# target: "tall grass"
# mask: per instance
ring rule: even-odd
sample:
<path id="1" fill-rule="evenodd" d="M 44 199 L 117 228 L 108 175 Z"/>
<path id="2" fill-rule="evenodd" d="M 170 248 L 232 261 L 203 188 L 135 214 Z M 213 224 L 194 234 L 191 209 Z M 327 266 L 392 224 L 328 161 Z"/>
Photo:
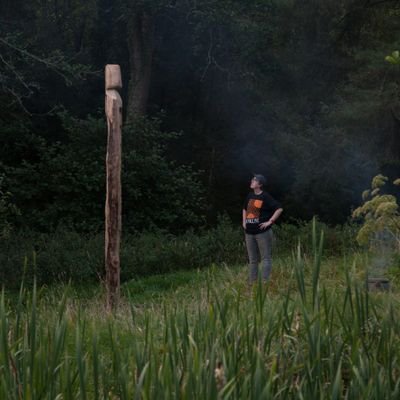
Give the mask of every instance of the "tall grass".
<path id="1" fill-rule="evenodd" d="M 18 300 L 12 304 L 2 292 L 0 306 L 0 399 L 7 399 L 279 399 L 398 399 L 400 395 L 400 371 L 399 367 L 400 345 L 400 314 L 395 294 L 371 294 L 365 290 L 365 282 L 345 264 L 343 269 L 324 262 L 322 255 L 323 238 L 313 226 L 313 258 L 305 258 L 298 247 L 289 264 L 275 266 L 273 280 L 266 288 L 261 282 L 251 290 L 236 280 L 244 278 L 244 272 L 233 271 L 203 272 L 204 284 L 189 287 L 187 293 L 174 288 L 174 293 L 156 301 L 139 304 L 129 296 L 115 315 L 104 315 L 101 304 L 75 304 L 67 290 L 59 302 L 42 290 L 21 288 Z M 327 268 L 336 268 L 335 275 Z"/>

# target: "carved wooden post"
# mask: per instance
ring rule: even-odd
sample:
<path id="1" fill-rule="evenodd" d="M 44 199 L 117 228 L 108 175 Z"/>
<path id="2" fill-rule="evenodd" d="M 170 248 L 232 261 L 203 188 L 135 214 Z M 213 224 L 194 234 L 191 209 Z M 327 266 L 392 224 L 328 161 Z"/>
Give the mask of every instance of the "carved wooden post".
<path id="1" fill-rule="evenodd" d="M 105 72 L 105 110 L 107 119 L 108 135 L 106 163 L 106 192 L 105 215 L 105 260 L 106 276 L 107 298 L 107 306 L 108 310 L 112 310 L 117 304 L 119 299 L 120 281 L 120 245 L 121 223 L 121 138 L 122 116 L 122 100 L 118 91 L 122 88 L 121 74 L 119 65 L 106 65 Z"/>

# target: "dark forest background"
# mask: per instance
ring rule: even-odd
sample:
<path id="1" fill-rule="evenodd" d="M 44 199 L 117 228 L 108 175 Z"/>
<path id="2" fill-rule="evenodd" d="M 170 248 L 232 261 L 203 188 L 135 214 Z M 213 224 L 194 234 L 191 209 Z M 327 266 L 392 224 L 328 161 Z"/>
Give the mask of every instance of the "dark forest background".
<path id="1" fill-rule="evenodd" d="M 360 194 L 378 172 L 395 178 L 400 175 L 400 115 L 399 66 L 385 62 L 385 56 L 400 48 L 400 2 L 376 0 L 97 0 L 78 1 L 74 0 L 0 0 L 0 210 L 2 229 L 32 229 L 39 232 L 51 232 L 61 225 L 79 232 L 101 232 L 104 212 L 106 126 L 104 116 L 104 66 L 108 63 L 120 63 L 122 70 L 125 123 L 123 133 L 123 230 L 133 232 L 162 229 L 175 233 L 198 227 L 215 225 L 219 215 L 225 213 L 240 224 L 242 202 L 253 172 L 267 176 L 269 192 L 284 204 L 284 219 L 308 219 L 315 215 L 329 224 L 343 224 L 360 201 Z"/>

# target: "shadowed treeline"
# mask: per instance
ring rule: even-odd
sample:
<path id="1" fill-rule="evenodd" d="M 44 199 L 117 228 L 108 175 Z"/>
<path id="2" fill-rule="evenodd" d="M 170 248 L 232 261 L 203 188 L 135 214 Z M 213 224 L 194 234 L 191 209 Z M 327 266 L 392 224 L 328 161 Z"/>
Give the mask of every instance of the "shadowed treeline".
<path id="1" fill-rule="evenodd" d="M 132 2 L 100 0 L 60 2 L 19 1 L 2 3 L 0 11 L 0 158 L 1 190 L 6 194 L 7 203 L 19 208 L 20 217 L 7 210 L 2 218 L 18 226 L 52 232 L 60 223 L 82 231 L 100 231 L 103 217 L 105 133 L 103 111 L 104 93 L 103 68 L 106 63 L 118 63 L 122 68 L 126 125 L 123 136 L 123 186 L 124 228 L 137 231 L 160 228 L 175 232 L 214 223 L 223 211 L 239 222 L 240 209 L 252 172 L 263 173 L 268 179 L 267 189 L 284 204 L 285 217 L 309 219 L 316 214 L 329 223 L 343 223 L 360 200 L 359 193 L 377 173 L 399 176 L 399 135 L 398 66 L 385 62 L 385 56 L 399 48 L 398 1 L 329 0 L 325 1 L 225 0 L 177 1 L 157 0 Z"/>

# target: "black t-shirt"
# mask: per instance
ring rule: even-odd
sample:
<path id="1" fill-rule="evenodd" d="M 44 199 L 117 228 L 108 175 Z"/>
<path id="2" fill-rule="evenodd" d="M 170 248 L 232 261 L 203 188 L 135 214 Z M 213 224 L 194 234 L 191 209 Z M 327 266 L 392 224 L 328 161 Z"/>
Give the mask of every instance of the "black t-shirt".
<path id="1" fill-rule="evenodd" d="M 270 195 L 264 191 L 259 194 L 255 194 L 254 192 L 249 193 L 244 202 L 243 208 L 246 212 L 246 227 L 245 232 L 249 234 L 256 234 L 264 232 L 271 228 L 263 229 L 259 229 L 259 224 L 265 222 L 269 221 L 272 216 L 277 209 L 281 208 L 281 204 Z"/>

